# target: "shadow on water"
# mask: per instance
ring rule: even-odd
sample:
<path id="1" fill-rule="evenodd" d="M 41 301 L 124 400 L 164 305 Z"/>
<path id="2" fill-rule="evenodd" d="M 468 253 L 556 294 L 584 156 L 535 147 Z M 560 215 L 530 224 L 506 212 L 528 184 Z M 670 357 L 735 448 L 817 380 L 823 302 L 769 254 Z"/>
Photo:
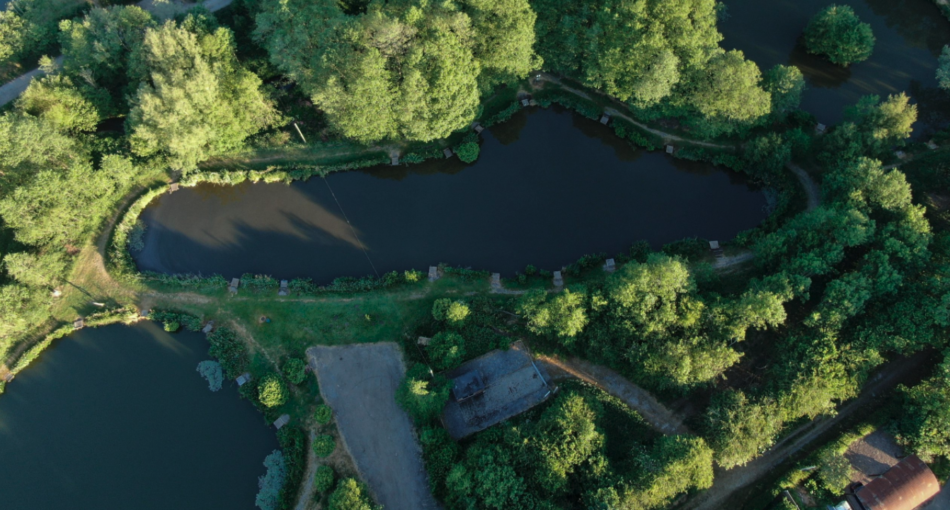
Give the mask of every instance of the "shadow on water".
<path id="1" fill-rule="evenodd" d="M 765 196 L 737 174 L 706 164 L 677 160 L 661 153 L 638 152 L 598 123 L 558 109 L 530 109 L 515 116 L 526 119 L 517 144 L 505 145 L 495 136 L 496 126 L 484 134 L 479 161 L 466 166 L 455 158 L 406 167 L 382 167 L 342 173 L 292 184 L 243 184 L 230 194 L 215 186 L 203 185 L 168 195 L 146 209 L 142 219 L 147 225 L 144 251 L 133 254 L 141 269 L 172 273 L 218 273 L 230 278 L 245 273 L 270 274 L 279 278 L 310 277 L 320 284 L 339 276 L 357 276 L 394 270 L 419 269 L 442 262 L 512 274 L 530 264 L 549 269 L 557 269 L 586 253 L 619 253 L 640 239 L 657 245 L 690 236 L 724 240 L 758 224 L 764 217 Z M 358 232 L 358 239 L 346 233 L 346 219 Z"/>
<path id="2" fill-rule="evenodd" d="M 844 108 L 854 104 L 864 95 L 874 94 L 884 97 L 892 93 L 907 92 L 916 103 L 924 100 L 919 93 L 936 86 L 937 58 L 944 44 L 950 43 L 950 23 L 931 0 L 839 0 L 833 3 L 850 5 L 863 21 L 871 24 L 876 40 L 873 54 L 867 61 L 851 65 L 846 68 L 834 65 L 820 57 L 808 54 L 801 45 L 800 38 L 811 17 L 830 3 L 826 0 L 728 0 L 729 18 L 719 24 L 724 37 L 723 46 L 728 49 L 740 49 L 764 70 L 779 64 L 796 65 L 805 75 L 808 88 L 803 97 L 802 108 L 816 115 L 820 122 L 832 125 L 841 121 Z M 941 110 L 930 114 L 930 119 L 915 125 L 915 138 L 922 138 L 950 124 L 950 115 Z"/>
<path id="3" fill-rule="evenodd" d="M 0 491 L 5 509 L 72 509 L 133 508 L 142 510 L 227 508 L 253 510 L 258 477 L 264 474 L 263 458 L 278 447 L 273 429 L 267 426 L 252 405 L 239 397 L 235 385 L 227 381 L 221 391 L 212 393 L 195 369 L 200 361 L 207 359 L 207 343 L 198 333 L 167 334 L 151 322 L 131 326 L 114 326 L 82 330 L 60 341 L 11 383 L 0 402 Z"/>

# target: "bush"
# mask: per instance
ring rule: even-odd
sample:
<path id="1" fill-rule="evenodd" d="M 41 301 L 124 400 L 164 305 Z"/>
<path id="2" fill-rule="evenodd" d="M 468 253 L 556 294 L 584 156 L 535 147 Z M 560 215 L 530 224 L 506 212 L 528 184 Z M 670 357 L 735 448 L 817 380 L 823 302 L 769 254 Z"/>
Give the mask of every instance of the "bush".
<path id="1" fill-rule="evenodd" d="M 328 510 L 373 510 L 374 506 L 372 504 L 365 487 L 355 479 L 351 478 L 341 480 L 334 492 L 330 496 L 328 502 Z"/>
<path id="2" fill-rule="evenodd" d="M 666 254 L 672 256 L 679 256 L 689 260 L 694 261 L 706 255 L 709 251 L 709 244 L 707 240 L 696 238 L 687 238 L 669 243 L 663 246 L 662 251 Z"/>
<path id="3" fill-rule="evenodd" d="M 328 405 L 324 404 L 318 404 L 314 413 L 314 418 L 317 423 L 322 425 L 329 424 L 332 419 L 332 409 Z"/>
<path id="4" fill-rule="evenodd" d="M 206 360 L 199 363 L 196 370 L 198 372 L 206 379 L 209 385 L 209 388 L 213 393 L 221 389 L 223 381 L 223 372 L 220 364 L 211 360 Z"/>
<path id="5" fill-rule="evenodd" d="M 469 142 L 460 145 L 456 150 L 456 152 L 460 160 L 466 163 L 472 163 L 477 160 L 481 149 L 477 143 Z"/>
<path id="6" fill-rule="evenodd" d="M 332 489 L 335 478 L 335 472 L 330 466 L 322 465 L 317 468 L 314 477 L 314 483 L 313 481 L 314 489 L 319 493 L 325 493 Z"/>
<path id="7" fill-rule="evenodd" d="M 302 428 L 291 426 L 285 426 L 277 432 L 277 438 L 284 456 L 286 471 L 285 483 L 280 495 L 279 509 L 284 510 L 294 508 L 297 494 L 307 467 L 307 456 L 306 452 L 307 436 Z"/>
<path id="8" fill-rule="evenodd" d="M 436 420 L 441 413 L 449 397 L 452 382 L 438 375 L 430 380 L 428 367 L 421 364 L 415 364 L 409 370 L 397 390 L 396 397 L 397 402 L 417 424 L 423 424 Z"/>
<path id="9" fill-rule="evenodd" d="M 287 388 L 281 379 L 274 374 L 269 374 L 262 379 L 258 387 L 258 399 L 263 406 L 270 408 L 277 407 L 285 403 L 287 398 Z"/>
<path id="10" fill-rule="evenodd" d="M 231 330 L 227 328 L 220 328 L 211 332 L 208 336 L 209 344 L 210 342 L 209 354 L 218 360 L 224 370 L 226 376 L 230 379 L 234 379 L 244 372 L 248 363 L 247 356 L 247 352 L 244 345 L 237 339 L 235 333 Z"/>
<path id="11" fill-rule="evenodd" d="M 259 478 L 259 490 L 255 502 L 256 506 L 263 510 L 276 510 L 278 507 L 279 497 L 286 478 L 286 468 L 283 456 L 280 450 L 275 450 L 265 458 L 264 464 L 267 468 L 267 473 Z"/>
<path id="12" fill-rule="evenodd" d="M 315 437 L 312 444 L 312 449 L 315 455 L 322 458 L 327 457 L 333 453 L 336 446 L 335 441 L 332 435 L 323 434 Z"/>
<path id="13" fill-rule="evenodd" d="M 421 280 L 423 276 L 422 272 L 418 270 L 405 270 L 404 273 L 404 278 L 406 282 L 417 282 Z"/>
<path id="14" fill-rule="evenodd" d="M 450 299 L 442 298 L 435 301 L 432 308 L 432 314 L 435 319 L 439 321 L 447 321 L 451 323 L 458 324 L 464 321 L 468 316 L 470 312 L 468 305 L 461 301 L 454 301 Z"/>
<path id="15" fill-rule="evenodd" d="M 456 367 L 464 360 L 466 352 L 465 347 L 465 341 L 463 337 L 457 333 L 453 332 L 440 332 L 433 337 L 427 348 L 429 354 L 435 367 L 440 370 L 447 370 Z"/>
<path id="16" fill-rule="evenodd" d="M 172 333 L 177 331 L 181 328 L 179 323 L 174 321 L 169 321 L 171 322 L 165 322 L 164 325 L 164 330 L 167 332 Z"/>
<path id="17" fill-rule="evenodd" d="M 805 45 L 810 53 L 824 55 L 833 63 L 844 66 L 868 59 L 872 53 L 875 40 L 870 24 L 861 22 L 850 6 L 841 6 L 832 4 L 815 15 L 809 23 L 804 34 Z"/>
<path id="18" fill-rule="evenodd" d="M 303 382 L 306 376 L 306 362 L 299 358 L 289 358 L 282 368 L 284 376 L 293 384 L 297 385 Z"/>

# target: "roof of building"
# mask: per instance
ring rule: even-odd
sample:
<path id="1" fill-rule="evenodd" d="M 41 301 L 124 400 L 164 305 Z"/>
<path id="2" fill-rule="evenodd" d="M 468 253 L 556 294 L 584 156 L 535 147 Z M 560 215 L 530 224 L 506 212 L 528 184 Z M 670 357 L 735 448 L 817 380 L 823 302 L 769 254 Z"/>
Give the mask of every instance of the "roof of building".
<path id="1" fill-rule="evenodd" d="M 912 510 L 937 494 L 940 489 L 938 480 L 928 466 L 915 455 L 911 455 L 890 469 L 881 476 L 873 480 L 856 491 L 855 495 L 868 510 Z"/>
<path id="2" fill-rule="evenodd" d="M 465 373 L 457 377 L 453 381 L 453 394 L 457 401 L 462 401 L 472 397 L 484 391 L 485 387 L 484 378 L 479 370 L 476 369 Z"/>

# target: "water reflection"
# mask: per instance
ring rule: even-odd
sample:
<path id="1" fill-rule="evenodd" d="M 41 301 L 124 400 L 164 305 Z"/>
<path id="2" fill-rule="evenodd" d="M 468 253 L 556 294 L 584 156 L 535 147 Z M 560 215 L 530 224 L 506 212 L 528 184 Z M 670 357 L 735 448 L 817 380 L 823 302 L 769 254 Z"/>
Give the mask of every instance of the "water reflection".
<path id="1" fill-rule="evenodd" d="M 187 191 L 201 199 L 189 203 L 190 214 L 204 221 L 192 221 L 185 225 L 175 225 L 175 230 L 193 241 L 209 247 L 231 248 L 239 246 L 247 240 L 246 232 L 263 231 L 287 235 L 302 240 L 313 240 L 315 231 L 324 244 L 342 243 L 360 249 L 368 248 L 360 241 L 358 230 L 350 226 L 340 214 L 331 210 L 337 206 L 333 202 L 325 199 L 322 204 L 313 197 L 303 193 L 296 187 L 278 184 L 267 187 L 267 195 L 258 207 L 250 208 L 241 206 L 253 184 L 246 182 L 236 186 L 203 184 Z M 153 213 L 160 211 L 171 211 L 182 205 L 184 192 L 180 191 L 175 194 L 164 196 L 147 210 L 147 220 L 159 229 L 168 227 L 165 215 Z M 156 236 L 154 232 L 146 232 L 146 243 Z"/>
<path id="2" fill-rule="evenodd" d="M 798 67 L 806 79 L 809 86 L 825 88 L 837 88 L 850 80 L 852 75 L 851 67 L 844 67 L 832 63 L 825 57 L 809 53 L 800 38 L 789 57 L 787 65 Z"/>

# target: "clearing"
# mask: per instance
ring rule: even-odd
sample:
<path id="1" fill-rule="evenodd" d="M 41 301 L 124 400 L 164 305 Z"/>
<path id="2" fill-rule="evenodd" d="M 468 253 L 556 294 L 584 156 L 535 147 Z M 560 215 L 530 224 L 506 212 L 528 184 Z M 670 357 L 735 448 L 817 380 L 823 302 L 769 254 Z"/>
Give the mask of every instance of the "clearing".
<path id="1" fill-rule="evenodd" d="M 405 372 L 401 351 L 395 343 L 377 343 L 340 346 L 317 346 L 306 350 L 310 362 L 316 369 L 320 390 L 324 400 L 333 410 L 339 432 L 363 480 L 367 483 L 377 502 L 387 510 L 422 510 L 439 508 L 430 492 L 422 458 L 409 417 L 397 404 L 395 398 L 396 390 Z"/>

